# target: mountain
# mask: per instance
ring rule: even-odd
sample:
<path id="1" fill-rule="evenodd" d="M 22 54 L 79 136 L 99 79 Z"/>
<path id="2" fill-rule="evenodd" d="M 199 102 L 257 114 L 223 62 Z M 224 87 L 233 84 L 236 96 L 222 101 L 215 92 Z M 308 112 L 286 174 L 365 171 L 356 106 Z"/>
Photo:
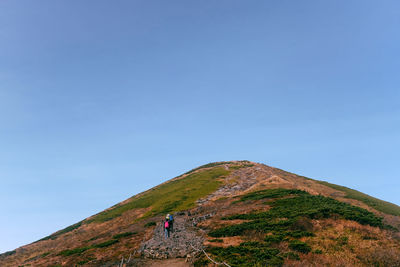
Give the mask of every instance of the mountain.
<path id="1" fill-rule="evenodd" d="M 211 260 L 230 266 L 400 266 L 400 207 L 348 188 L 304 177 L 262 164 L 246 161 L 232 161 L 206 164 L 130 198 L 86 219 L 32 243 L 0 255 L 0 266 L 193 266 L 211 266 Z M 164 236 L 162 221 L 166 213 L 174 214 L 174 230 L 168 240 Z"/>

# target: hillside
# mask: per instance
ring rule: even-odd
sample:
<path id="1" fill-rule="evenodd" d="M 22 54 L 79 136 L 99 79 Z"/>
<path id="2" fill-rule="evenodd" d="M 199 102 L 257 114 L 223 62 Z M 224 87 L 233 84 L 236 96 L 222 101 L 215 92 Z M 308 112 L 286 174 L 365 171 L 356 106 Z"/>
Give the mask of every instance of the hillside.
<path id="1" fill-rule="evenodd" d="M 0 255 L 0 266 L 117 266 L 122 262 L 127 266 L 211 266 L 211 259 L 234 266 L 400 266 L 400 207 L 348 188 L 304 177 L 262 164 L 246 161 L 233 161 L 206 164 L 119 203 L 112 207 L 33 243 Z M 169 239 L 164 239 L 161 221 L 167 212 L 175 215 L 174 231 Z"/>

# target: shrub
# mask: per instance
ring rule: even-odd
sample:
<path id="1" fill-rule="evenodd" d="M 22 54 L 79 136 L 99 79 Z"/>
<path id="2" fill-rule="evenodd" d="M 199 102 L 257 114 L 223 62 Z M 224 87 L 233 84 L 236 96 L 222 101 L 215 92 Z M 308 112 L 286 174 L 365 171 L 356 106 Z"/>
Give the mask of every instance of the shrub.
<path id="1" fill-rule="evenodd" d="M 221 243 L 224 241 L 221 239 L 212 239 L 207 241 L 212 242 L 216 242 Z"/>
<path id="2" fill-rule="evenodd" d="M 322 254 L 323 253 L 322 250 L 318 249 L 316 249 L 316 251 L 315 249 L 313 253 L 316 254 Z"/>
<path id="3" fill-rule="evenodd" d="M 64 250 L 57 254 L 60 256 L 68 256 L 76 254 L 80 255 L 81 254 L 87 250 L 91 248 L 92 247 L 83 247 L 79 248 L 71 249 Z"/>
<path id="4" fill-rule="evenodd" d="M 289 248 L 293 250 L 295 250 L 302 253 L 309 253 L 311 251 L 311 247 L 307 244 L 298 240 L 292 240 L 289 244 Z"/>
<path id="5" fill-rule="evenodd" d="M 300 190 L 290 189 L 276 188 L 278 189 L 268 189 L 254 192 L 244 195 L 246 196 L 241 197 L 240 201 L 253 200 L 257 200 L 269 198 L 275 198 L 282 197 L 290 195 L 298 195 L 309 194 L 304 191 Z"/>
<path id="6" fill-rule="evenodd" d="M 245 242 L 237 246 L 230 246 L 226 248 L 216 247 L 208 247 L 207 250 L 210 253 L 216 256 L 218 261 L 224 261 L 233 266 L 282 266 L 283 262 L 283 258 L 279 256 L 279 250 L 275 248 L 270 248 L 267 244 L 258 242 Z"/>
<path id="7" fill-rule="evenodd" d="M 137 233 L 131 232 L 125 232 L 123 233 L 117 234 L 112 237 L 114 239 L 118 239 L 131 236 Z"/>
<path id="8" fill-rule="evenodd" d="M 118 242 L 118 240 L 116 239 L 112 239 L 110 240 L 109 240 L 105 242 L 93 245 L 92 247 L 95 248 L 102 248 L 110 246 Z"/>
<path id="9" fill-rule="evenodd" d="M 285 239 L 285 235 L 281 234 L 276 234 L 274 235 L 267 235 L 264 240 L 265 241 L 271 243 L 279 243 Z"/>
<path id="10" fill-rule="evenodd" d="M 286 252 L 288 253 L 285 253 L 282 255 L 286 258 L 293 260 L 300 260 L 300 258 L 298 254 L 293 252 Z"/>
<path id="11" fill-rule="evenodd" d="M 348 242 L 348 237 L 344 236 L 340 236 L 342 237 L 338 237 L 336 241 L 337 241 L 338 245 L 346 245 Z"/>
<path id="12" fill-rule="evenodd" d="M 155 226 L 156 224 L 156 222 L 152 221 L 147 223 L 143 226 L 148 227 Z"/>

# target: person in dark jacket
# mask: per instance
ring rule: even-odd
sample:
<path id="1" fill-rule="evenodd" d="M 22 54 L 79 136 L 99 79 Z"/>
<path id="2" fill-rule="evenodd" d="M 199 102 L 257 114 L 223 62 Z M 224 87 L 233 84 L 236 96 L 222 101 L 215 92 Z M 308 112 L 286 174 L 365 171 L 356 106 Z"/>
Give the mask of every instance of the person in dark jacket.
<path id="1" fill-rule="evenodd" d="M 172 214 L 169 215 L 169 219 L 170 231 L 173 232 L 174 232 L 174 228 L 173 227 L 174 223 L 174 219 L 172 215 Z"/>

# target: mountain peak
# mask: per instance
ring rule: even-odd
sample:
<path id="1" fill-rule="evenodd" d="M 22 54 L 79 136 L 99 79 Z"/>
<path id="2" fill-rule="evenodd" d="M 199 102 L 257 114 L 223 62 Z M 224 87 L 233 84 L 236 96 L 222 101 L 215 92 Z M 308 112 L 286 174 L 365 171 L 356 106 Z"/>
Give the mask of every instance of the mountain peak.
<path id="1" fill-rule="evenodd" d="M 207 163 L 126 200 L 84 220 L 33 243 L 0 255 L 0 266 L 26 265 L 37 266 L 61 265 L 106 266 L 119 264 L 123 256 L 129 266 L 151 265 L 169 258 L 176 258 L 175 263 L 183 257 L 197 266 L 204 266 L 210 263 L 209 257 L 234 266 L 252 266 L 257 264 L 274 266 L 289 265 L 308 265 L 312 262 L 318 262 L 323 265 L 369 265 L 372 261 L 378 265 L 387 259 L 392 263 L 400 263 L 400 247 L 398 229 L 400 225 L 400 207 L 369 196 L 348 188 L 304 177 L 259 163 L 242 160 Z M 171 233 L 170 239 L 165 238 L 162 221 L 167 213 L 174 214 L 176 222 L 175 232 Z M 369 248 L 375 243 L 380 245 L 375 249 Z M 190 265 L 182 259 L 181 264 Z"/>

